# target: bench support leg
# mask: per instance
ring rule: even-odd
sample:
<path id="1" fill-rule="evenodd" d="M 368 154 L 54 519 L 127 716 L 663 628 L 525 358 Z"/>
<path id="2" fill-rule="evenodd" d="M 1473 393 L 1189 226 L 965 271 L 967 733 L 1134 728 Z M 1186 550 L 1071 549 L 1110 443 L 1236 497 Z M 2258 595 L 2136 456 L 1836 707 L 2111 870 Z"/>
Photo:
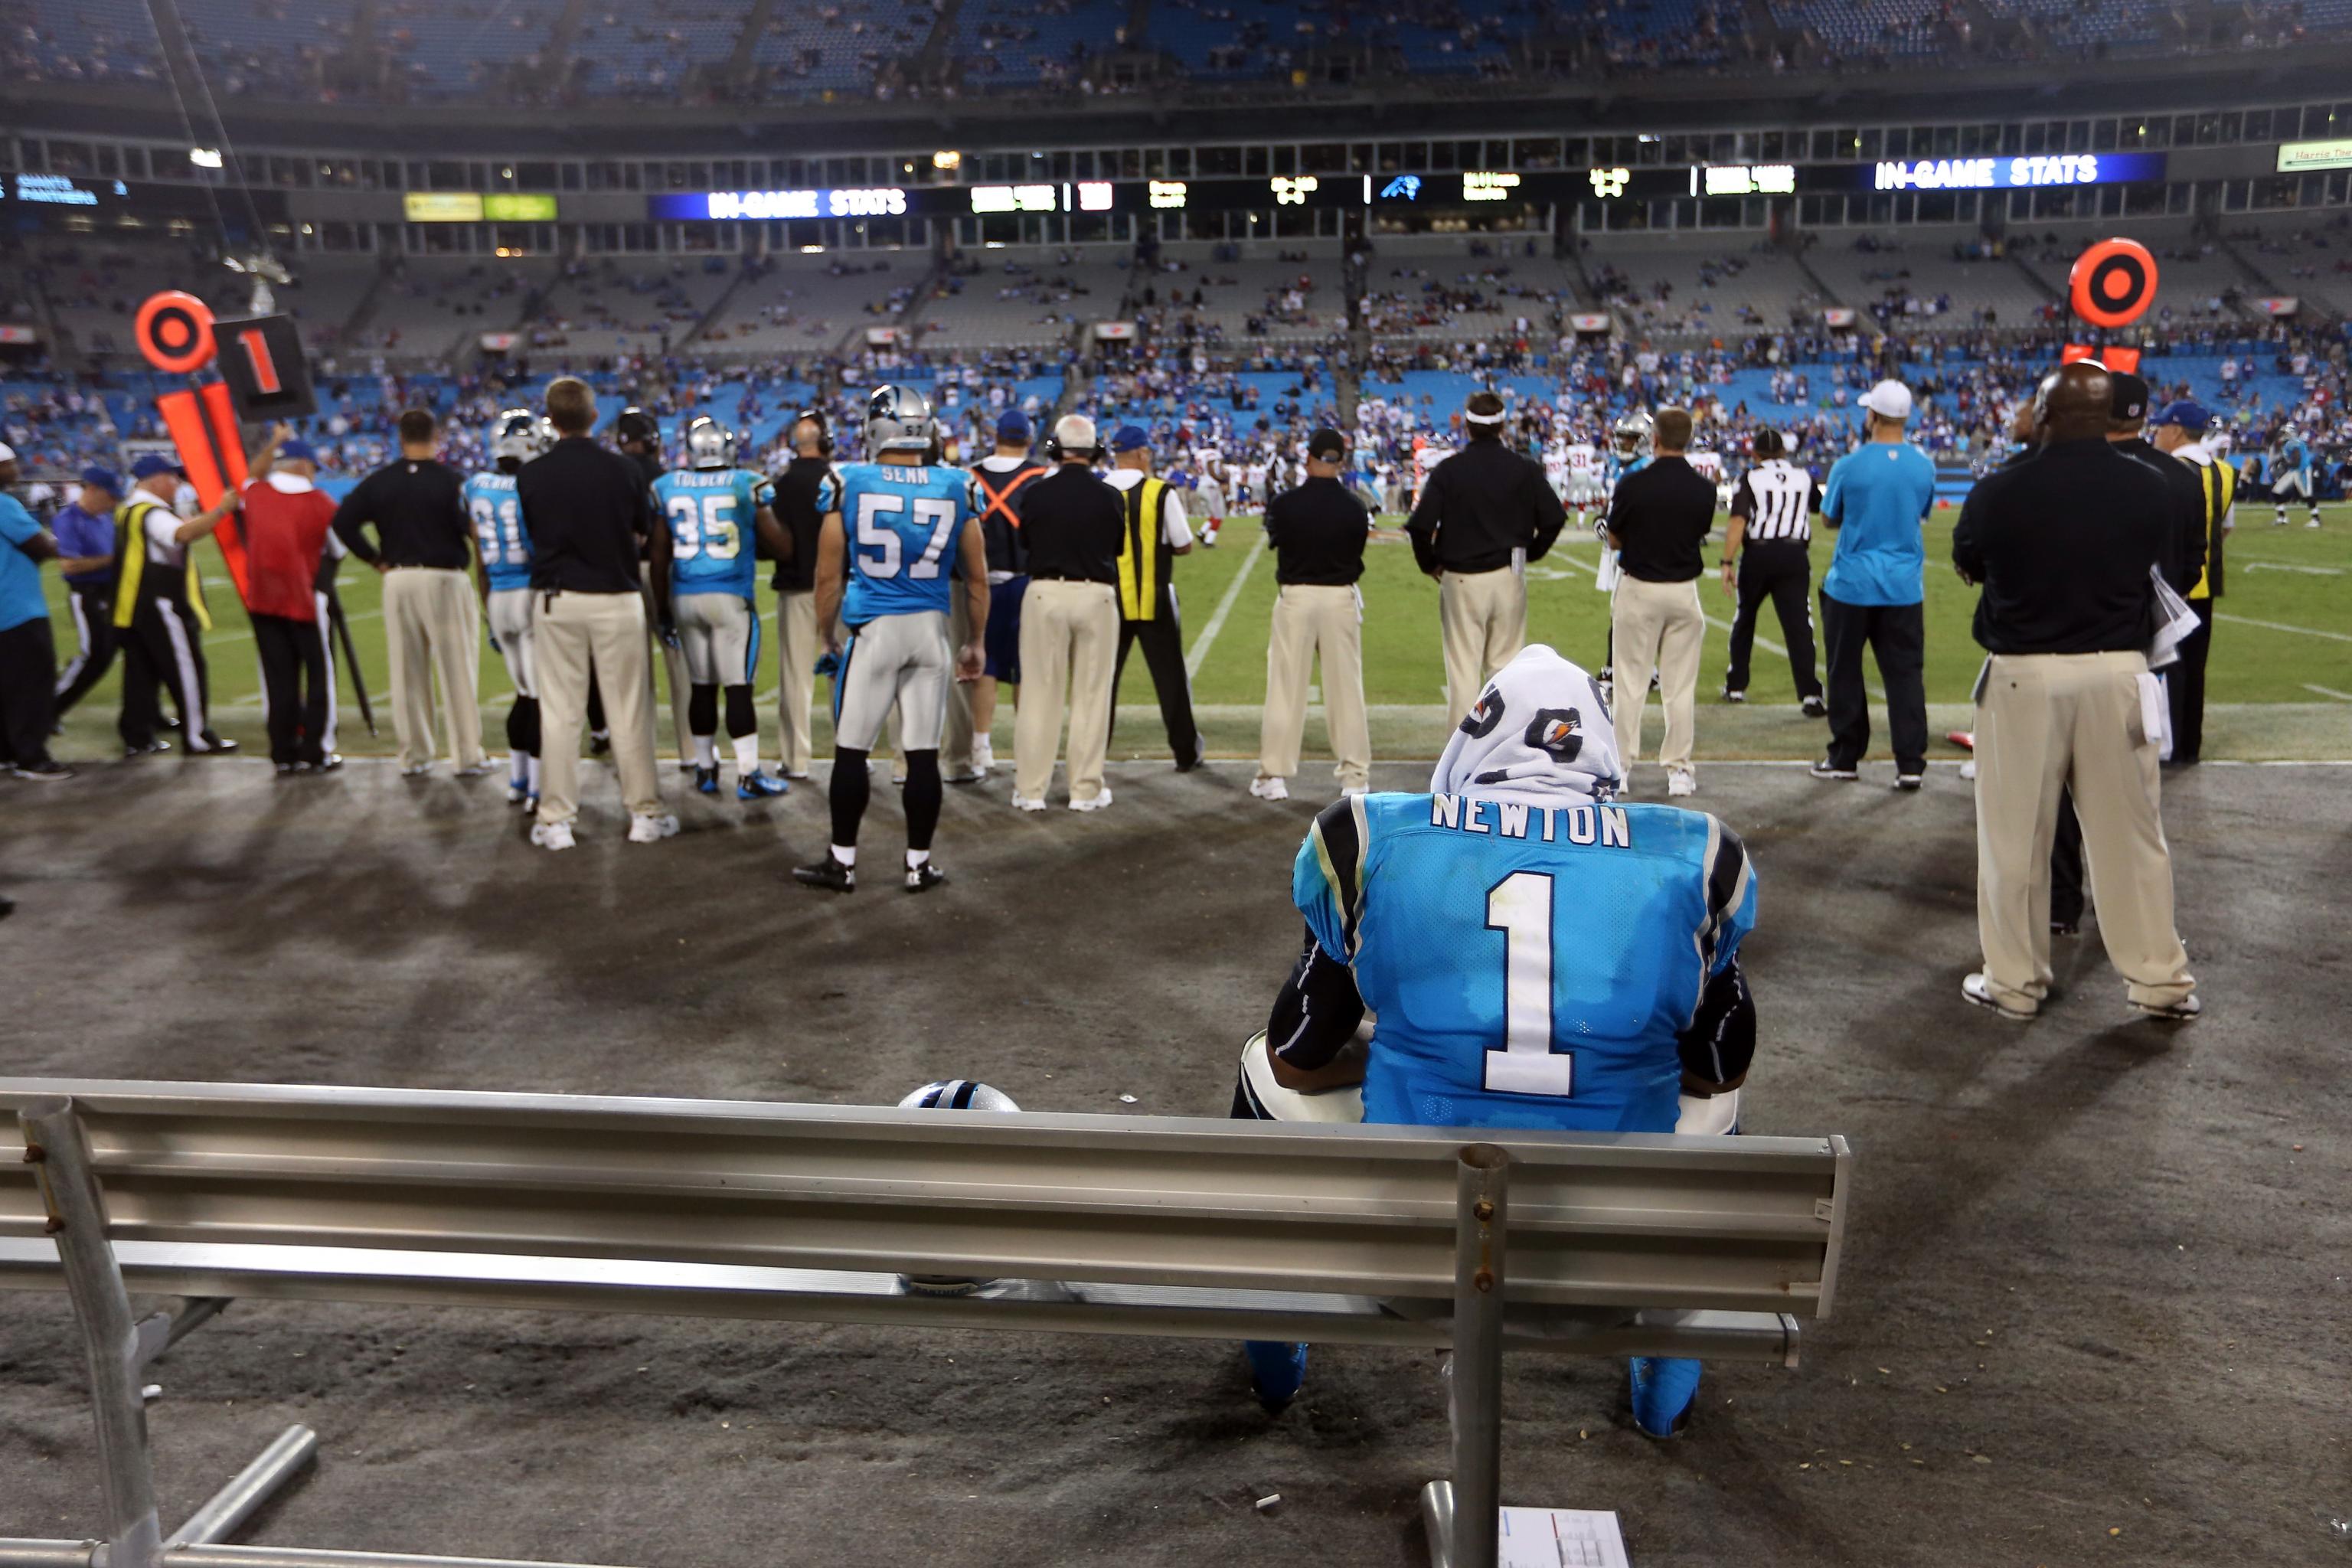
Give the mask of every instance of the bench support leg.
<path id="1" fill-rule="evenodd" d="M 1427 1483 L 1420 1499 L 1433 1568 L 1495 1568 L 1498 1557 L 1501 1369 L 1508 1154 L 1495 1145 L 1475 1144 L 1462 1149 L 1457 1172 L 1457 1267 L 1452 1379 L 1453 1480 Z"/>
<path id="2" fill-rule="evenodd" d="M 162 1552 L 142 1384 L 144 1358 L 122 1277 L 107 1238 L 105 1215 L 84 1130 L 69 1099 L 37 1100 L 19 1110 L 28 1162 L 35 1165 L 47 1216 L 47 1227 L 58 1248 L 75 1315 L 85 1340 L 106 1505 L 108 1539 L 91 1556 L 92 1568 L 153 1568 Z"/>

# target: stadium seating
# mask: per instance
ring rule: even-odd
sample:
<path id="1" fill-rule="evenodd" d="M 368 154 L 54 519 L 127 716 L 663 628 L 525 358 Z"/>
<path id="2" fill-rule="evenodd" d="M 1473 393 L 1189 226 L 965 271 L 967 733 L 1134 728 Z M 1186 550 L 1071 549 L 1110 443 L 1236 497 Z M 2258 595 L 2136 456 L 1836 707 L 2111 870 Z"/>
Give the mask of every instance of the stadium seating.
<path id="1" fill-rule="evenodd" d="M 234 0 L 230 3 L 185 7 L 182 16 L 190 42 L 216 93 L 231 97 L 300 98 L 314 95 L 321 89 L 321 62 L 348 49 L 352 41 L 358 0 Z"/>
<path id="2" fill-rule="evenodd" d="M 0 21 L 0 67 L 12 79 L 26 77 L 76 82 L 152 82 L 162 77 L 162 48 L 147 5 L 141 0 L 19 0 Z"/>
<path id="3" fill-rule="evenodd" d="M 1125 0 L 1053 0 L 1041 5 L 1034 0 L 968 0 L 960 11 L 951 53 L 966 89 L 1064 83 L 1076 75 L 1089 59 L 1118 47 L 1129 8 Z"/>
<path id="4" fill-rule="evenodd" d="M 1853 5 L 1837 0 L 1774 0 L 1771 10 L 1777 23 L 1809 33 L 1821 47 L 1836 58 L 1865 60 L 1874 57 L 1896 58 L 1933 54 L 1954 39 L 1951 22 L 1956 11 L 1949 0 L 1860 0 Z"/>
<path id="5" fill-rule="evenodd" d="M 771 258 L 755 276 L 744 279 L 696 343 L 697 352 L 723 359 L 830 351 L 853 327 L 898 325 L 913 291 L 929 270 L 929 258 L 919 252 L 876 252 L 856 257 L 789 254 Z M 892 310 L 894 293 L 901 308 Z"/>
<path id="6" fill-rule="evenodd" d="M 1584 258 L 1586 272 L 1636 332 L 1696 332 L 1712 335 L 1738 335 L 1759 329 L 1780 329 L 1808 319 L 1824 302 L 1799 265 L 1783 251 L 1727 236 L 1696 235 L 1676 237 L 1596 236 Z"/>
<path id="7" fill-rule="evenodd" d="M 1998 325 L 2029 325 L 2052 300 L 2029 273 L 2007 258 L 1964 259 L 1955 250 L 1979 238 L 1973 227 L 1924 226 L 1868 233 L 1858 239 L 1844 232 L 1832 232 L 1806 253 L 1806 261 L 1844 306 L 1903 320 L 1912 325 L 1968 325 L 1979 311 L 1990 310 Z"/>
<path id="8" fill-rule="evenodd" d="M 919 51 L 935 22 L 929 8 L 887 0 L 827 0 L 824 5 L 789 4 L 776 5 L 753 48 L 753 67 L 764 91 L 772 96 L 834 93 L 869 94 L 882 62 Z"/>
<path id="9" fill-rule="evenodd" d="M 590 97 L 676 98 L 695 72 L 721 66 L 729 59 L 744 26 L 744 8 L 717 0 L 664 0 L 651 6 L 593 7 L 583 17 L 572 44 L 572 87 Z"/>
<path id="10" fill-rule="evenodd" d="M 1041 346 L 1066 344 L 1078 323 L 1119 319 L 1129 285 L 1122 247 L 1055 249 L 1001 247 L 965 253 L 963 269 L 945 279 L 921 318 L 924 342 L 939 348 Z"/>
<path id="11" fill-rule="evenodd" d="M 525 331 L 525 343 L 531 351 L 557 350 L 574 358 L 660 353 L 685 337 L 728 289 L 736 270 L 730 259 L 714 258 L 715 267 L 685 258 L 608 258 L 571 267 L 549 290 Z"/>
<path id="12" fill-rule="evenodd" d="M 464 336 L 514 330 L 536 294 L 553 284 L 556 268 L 548 258 L 411 258 L 401 263 L 381 289 L 373 312 L 356 335 L 352 350 L 404 360 L 448 354 Z"/>
<path id="13" fill-rule="evenodd" d="M 561 7 L 551 0 L 378 0 L 374 26 L 375 39 L 397 61 L 400 77 L 413 97 L 444 99 L 470 95 L 536 96 L 545 82 L 519 84 L 509 81 L 516 68 L 544 60 Z"/>

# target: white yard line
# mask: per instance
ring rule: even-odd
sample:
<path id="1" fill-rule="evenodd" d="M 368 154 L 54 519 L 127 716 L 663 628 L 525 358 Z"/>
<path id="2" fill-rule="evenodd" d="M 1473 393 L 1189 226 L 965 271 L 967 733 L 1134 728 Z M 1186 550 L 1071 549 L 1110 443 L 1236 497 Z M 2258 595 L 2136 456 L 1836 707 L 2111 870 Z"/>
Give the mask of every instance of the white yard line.
<path id="1" fill-rule="evenodd" d="M 1186 657 L 1187 676 L 1196 676 L 1231 614 L 1255 563 L 1265 550 L 1265 538 L 1262 530 L 1254 541 L 1241 565 Z"/>
<path id="2" fill-rule="evenodd" d="M 2215 620 L 2257 628 L 2312 637 L 2352 644 L 2352 635 L 2322 629 L 2311 628 L 2242 616 L 2223 612 L 2216 612 Z"/>
<path id="3" fill-rule="evenodd" d="M 2352 692 L 2347 692 L 2316 684 L 2307 682 L 2303 684 L 2305 689 L 2342 702 L 2352 703 Z"/>
<path id="4" fill-rule="evenodd" d="M 2242 570 L 2250 572 L 2269 571 L 2317 575 L 2343 575 L 2345 569 L 2258 561 L 2246 563 Z"/>

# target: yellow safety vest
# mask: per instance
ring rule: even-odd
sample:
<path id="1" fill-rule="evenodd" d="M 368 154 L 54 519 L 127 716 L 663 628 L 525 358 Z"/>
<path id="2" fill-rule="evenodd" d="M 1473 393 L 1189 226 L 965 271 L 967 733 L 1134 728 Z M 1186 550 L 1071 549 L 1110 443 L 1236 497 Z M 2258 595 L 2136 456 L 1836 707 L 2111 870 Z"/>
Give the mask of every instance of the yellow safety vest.
<path id="1" fill-rule="evenodd" d="M 1165 575 L 1167 560 L 1160 531 L 1160 505 L 1167 487 L 1164 481 L 1148 477 L 1122 494 L 1127 510 L 1127 524 L 1118 565 L 1121 617 L 1128 620 L 1154 620 L 1160 588 Z"/>
<path id="2" fill-rule="evenodd" d="M 117 558 L 120 569 L 112 622 L 118 629 L 132 626 L 148 557 L 146 520 L 154 510 L 169 510 L 153 499 L 142 497 L 120 504 L 114 513 L 117 534 Z M 205 600 L 193 549 L 185 552 L 184 598 L 201 628 L 212 630 L 212 622 Z"/>
<path id="3" fill-rule="evenodd" d="M 2221 553 L 2224 536 L 2223 525 L 2233 503 L 2237 473 L 2230 464 L 2217 458 L 2198 467 L 2206 503 L 2206 553 L 2200 579 L 2184 597 L 2197 601 L 2218 596 L 2221 581 Z"/>

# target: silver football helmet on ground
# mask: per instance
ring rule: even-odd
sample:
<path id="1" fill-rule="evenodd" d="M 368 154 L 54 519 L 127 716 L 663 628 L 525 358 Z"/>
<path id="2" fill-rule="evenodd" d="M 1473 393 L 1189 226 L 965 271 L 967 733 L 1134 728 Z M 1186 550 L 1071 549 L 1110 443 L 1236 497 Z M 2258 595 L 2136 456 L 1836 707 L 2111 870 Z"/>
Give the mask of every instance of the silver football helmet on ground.
<path id="1" fill-rule="evenodd" d="M 522 408 L 512 408 L 499 415 L 491 445 L 494 459 L 512 459 L 519 464 L 527 462 L 547 451 L 554 444 L 555 435 L 551 424 L 542 416 Z"/>
<path id="2" fill-rule="evenodd" d="M 1650 446 L 1654 422 L 1650 413 L 1644 409 L 1635 408 L 1620 416 L 1612 426 L 1612 440 L 1616 453 L 1621 458 L 1639 456 Z"/>
<path id="3" fill-rule="evenodd" d="M 928 397 L 910 387 L 886 384 L 876 387 L 868 397 L 863 428 L 866 457 L 873 458 L 884 452 L 929 453 L 937 437 L 936 422 Z"/>
<path id="4" fill-rule="evenodd" d="M 685 436 L 685 446 L 689 468 L 699 470 L 731 468 L 736 466 L 736 439 L 732 432 L 709 416 L 695 417 L 688 425 Z"/>

